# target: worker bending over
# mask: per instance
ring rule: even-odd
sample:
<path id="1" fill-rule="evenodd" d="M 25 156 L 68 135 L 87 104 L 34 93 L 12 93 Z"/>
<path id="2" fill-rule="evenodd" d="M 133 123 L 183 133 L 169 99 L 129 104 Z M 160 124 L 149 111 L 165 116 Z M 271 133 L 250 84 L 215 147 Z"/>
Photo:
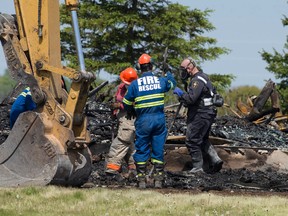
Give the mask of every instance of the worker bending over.
<path id="1" fill-rule="evenodd" d="M 120 73 L 120 78 L 122 82 L 118 87 L 117 91 L 115 95 L 115 101 L 113 104 L 113 115 L 117 116 L 118 122 L 118 130 L 117 137 L 113 140 L 108 154 L 106 160 L 106 174 L 111 177 L 117 180 L 121 171 L 121 166 L 123 158 L 128 166 L 129 174 L 136 174 L 136 170 L 132 154 L 134 153 L 134 144 L 135 134 L 134 119 L 127 119 L 127 114 L 122 103 L 123 98 L 127 91 L 128 86 L 130 85 L 132 81 L 138 78 L 137 73 L 133 68 L 129 67 L 124 70 Z"/>
<path id="2" fill-rule="evenodd" d="M 35 109 L 36 107 L 36 103 L 33 101 L 30 89 L 30 87 L 26 87 L 17 98 L 13 104 L 10 113 L 10 126 L 11 130 L 12 128 L 15 123 L 17 119 L 20 114 L 26 111 L 30 111 Z"/>

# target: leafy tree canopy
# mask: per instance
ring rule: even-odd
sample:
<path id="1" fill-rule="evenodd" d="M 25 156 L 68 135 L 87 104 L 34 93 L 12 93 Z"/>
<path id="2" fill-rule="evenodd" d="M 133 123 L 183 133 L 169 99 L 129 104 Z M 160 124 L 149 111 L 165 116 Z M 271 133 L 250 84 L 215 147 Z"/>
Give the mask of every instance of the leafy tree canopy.
<path id="1" fill-rule="evenodd" d="M 148 53 L 158 62 L 163 61 L 163 53 L 166 47 L 168 47 L 168 63 L 174 68 L 178 68 L 183 58 L 190 56 L 194 58 L 198 64 L 217 59 L 220 55 L 229 53 L 228 49 L 216 46 L 217 40 L 206 36 L 205 33 L 215 30 L 215 28 L 208 20 L 209 14 L 214 11 L 208 9 L 203 11 L 196 9 L 191 10 L 186 6 L 181 5 L 177 3 L 173 4 L 167 0 L 80 0 L 80 7 L 78 13 L 79 25 L 86 66 L 87 70 L 95 72 L 103 70 L 113 74 L 118 74 L 124 69 L 134 64 L 142 53 Z M 70 42 L 73 37 L 73 33 L 71 25 L 71 18 L 69 12 L 63 4 L 61 11 L 61 23 L 63 27 L 61 31 L 62 47 L 62 52 L 63 58 L 69 62 L 69 66 L 76 68 L 78 65 L 75 45 Z M 215 75 L 211 79 L 215 78 L 217 82 L 222 82 L 222 87 L 230 86 L 233 75 L 228 75 L 223 77 Z"/>

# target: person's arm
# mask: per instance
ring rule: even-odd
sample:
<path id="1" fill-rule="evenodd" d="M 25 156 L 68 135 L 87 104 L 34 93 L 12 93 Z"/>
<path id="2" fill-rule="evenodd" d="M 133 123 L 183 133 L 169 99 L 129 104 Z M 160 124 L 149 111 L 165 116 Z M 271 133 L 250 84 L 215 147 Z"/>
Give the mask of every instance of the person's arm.
<path id="1" fill-rule="evenodd" d="M 127 90 L 124 83 L 122 83 L 118 86 L 117 91 L 115 95 L 115 102 L 113 104 L 114 109 L 122 109 L 123 111 L 124 107 L 122 102 Z"/>
<path id="2" fill-rule="evenodd" d="M 30 111 L 36 109 L 37 105 L 36 104 L 33 100 L 30 92 L 30 94 L 27 93 L 25 100 L 25 106 L 27 111 L 30 110 Z"/>
<path id="3" fill-rule="evenodd" d="M 184 103 L 188 105 L 192 105 L 197 101 L 201 94 L 204 87 L 204 83 L 201 81 L 196 79 L 192 79 L 192 80 L 188 89 L 188 92 L 184 92 L 182 96 L 181 96 L 179 100 L 184 102 Z"/>
<path id="4" fill-rule="evenodd" d="M 135 96 L 135 90 L 134 85 L 131 84 L 128 88 L 126 94 L 123 99 L 123 103 L 124 109 L 128 112 L 130 112 L 134 110 L 133 106 L 134 104 L 135 98 L 134 94 Z"/>
<path id="5" fill-rule="evenodd" d="M 168 81 L 168 82 L 167 86 L 169 90 L 174 89 L 175 89 L 175 88 L 177 84 L 175 79 L 172 73 L 168 72 L 166 73 L 166 77 Z"/>

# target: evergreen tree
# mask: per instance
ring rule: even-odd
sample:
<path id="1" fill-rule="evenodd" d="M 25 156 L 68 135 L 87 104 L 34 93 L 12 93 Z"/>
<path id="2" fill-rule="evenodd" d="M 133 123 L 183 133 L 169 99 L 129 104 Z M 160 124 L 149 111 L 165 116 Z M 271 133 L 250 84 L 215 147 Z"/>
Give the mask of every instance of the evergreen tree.
<path id="1" fill-rule="evenodd" d="M 117 74 L 125 68 L 134 64 L 142 53 L 148 53 L 158 62 L 163 61 L 163 54 L 166 47 L 168 47 L 168 62 L 173 68 L 178 68 L 183 58 L 190 56 L 196 59 L 197 63 L 201 65 L 204 61 L 214 60 L 223 54 L 228 54 L 229 50 L 225 48 L 216 46 L 217 40 L 206 36 L 205 33 L 212 31 L 216 28 L 208 20 L 209 14 L 214 11 L 208 9 L 203 11 L 196 9 L 191 10 L 186 6 L 181 5 L 177 3 L 173 4 L 169 1 L 163 0 L 80 0 L 80 8 L 78 12 L 79 24 L 81 33 L 82 43 L 87 70 L 96 72 L 103 69 L 108 72 L 113 74 Z M 75 67 L 78 65 L 75 45 L 70 42 L 73 37 L 71 23 L 71 19 L 69 13 L 63 4 L 61 11 L 61 22 L 63 27 L 61 31 L 62 47 L 63 58 L 69 62 L 70 66 Z M 223 81 L 225 82 L 224 86 L 231 83 L 232 76 L 227 76 Z"/>
<path id="2" fill-rule="evenodd" d="M 261 53 L 262 59 L 266 61 L 269 65 L 265 68 L 270 72 L 273 73 L 278 81 L 277 82 L 277 87 L 280 94 L 280 98 L 282 109 L 283 107 L 283 112 L 287 112 L 288 102 L 288 69 L 287 71 L 288 65 L 288 55 L 287 51 L 288 47 L 288 38 L 287 38 L 283 48 L 282 52 L 279 52 L 275 49 L 273 49 L 273 53 L 268 53 L 267 51 L 263 50 Z M 285 15 L 283 19 L 282 18 L 282 23 L 284 27 L 288 25 L 288 19 Z"/>

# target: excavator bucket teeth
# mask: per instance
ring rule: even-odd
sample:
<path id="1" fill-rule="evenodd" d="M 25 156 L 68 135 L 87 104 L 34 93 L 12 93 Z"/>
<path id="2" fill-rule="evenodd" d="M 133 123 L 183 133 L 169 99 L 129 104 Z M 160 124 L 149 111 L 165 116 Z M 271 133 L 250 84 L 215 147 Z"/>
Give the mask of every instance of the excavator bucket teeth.
<path id="1" fill-rule="evenodd" d="M 40 114 L 32 111 L 21 114 L 18 118 L 6 141 L 0 145 L 0 187 L 8 187 L 38 185 L 40 186 L 52 183 L 56 184 L 78 186 L 84 183 L 90 174 L 91 161 L 89 155 L 85 150 L 74 153 L 73 152 L 65 154 L 65 151 L 60 146 L 56 138 L 45 135 L 45 128 Z"/>

